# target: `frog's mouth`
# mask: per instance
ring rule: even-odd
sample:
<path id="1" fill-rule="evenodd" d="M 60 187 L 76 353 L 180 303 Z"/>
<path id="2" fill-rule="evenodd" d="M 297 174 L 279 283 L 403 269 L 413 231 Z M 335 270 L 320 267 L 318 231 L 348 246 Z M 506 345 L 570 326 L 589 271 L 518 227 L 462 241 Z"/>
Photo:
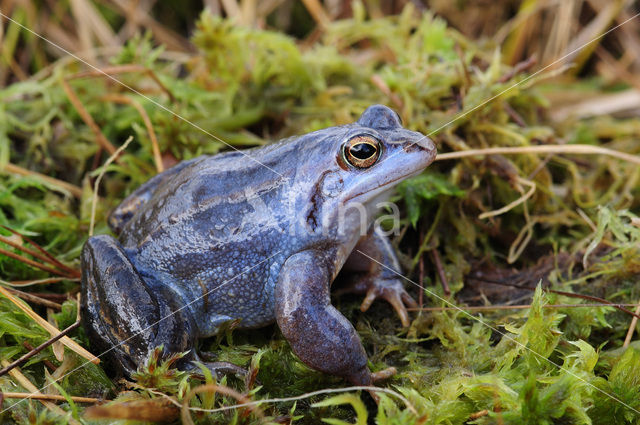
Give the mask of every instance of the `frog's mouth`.
<path id="1" fill-rule="evenodd" d="M 353 201 L 366 201 L 370 199 L 374 199 L 386 191 L 389 191 L 399 183 L 404 180 L 418 175 L 422 173 L 426 167 L 425 167 L 407 174 L 406 174 L 387 180 L 372 188 L 364 190 L 354 194 L 350 195 L 345 199 L 345 203 Z"/>

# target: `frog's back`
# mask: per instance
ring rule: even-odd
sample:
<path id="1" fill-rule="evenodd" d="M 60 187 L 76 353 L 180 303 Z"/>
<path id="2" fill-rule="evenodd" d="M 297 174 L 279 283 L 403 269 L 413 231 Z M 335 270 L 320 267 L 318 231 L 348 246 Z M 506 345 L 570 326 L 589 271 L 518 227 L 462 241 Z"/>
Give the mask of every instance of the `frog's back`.
<path id="1" fill-rule="evenodd" d="M 290 167 L 290 171 L 276 169 L 278 163 L 282 163 L 283 155 L 293 154 L 286 144 L 280 143 L 251 152 L 260 152 L 260 163 L 239 153 L 205 156 L 194 159 L 154 193 L 150 200 L 137 211 L 123 230 L 120 240 L 139 273 L 151 284 L 169 286 L 189 305 L 196 317 L 207 317 L 201 333 L 213 334 L 221 323 L 234 318 L 242 318 L 241 326 L 250 327 L 261 326 L 273 320 L 273 292 L 275 271 L 284 259 L 279 253 L 291 243 L 288 221 L 295 206 L 288 204 L 288 195 L 295 167 Z M 278 161 L 270 161 L 269 152 L 278 152 Z"/>

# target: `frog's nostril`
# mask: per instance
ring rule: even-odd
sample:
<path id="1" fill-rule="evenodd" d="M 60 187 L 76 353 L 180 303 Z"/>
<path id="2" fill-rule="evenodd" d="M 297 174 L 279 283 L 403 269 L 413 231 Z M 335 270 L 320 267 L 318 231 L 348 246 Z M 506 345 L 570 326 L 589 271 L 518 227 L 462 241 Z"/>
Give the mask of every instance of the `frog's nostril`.
<path id="1" fill-rule="evenodd" d="M 434 145 L 432 141 L 427 136 L 423 136 L 415 142 L 413 143 L 419 147 L 425 150 L 432 150 L 434 149 Z"/>
<path id="2" fill-rule="evenodd" d="M 414 140 L 406 143 L 403 149 L 408 152 L 418 150 L 435 151 L 435 146 L 433 142 L 429 138 L 425 136 L 421 136 L 421 137 Z"/>

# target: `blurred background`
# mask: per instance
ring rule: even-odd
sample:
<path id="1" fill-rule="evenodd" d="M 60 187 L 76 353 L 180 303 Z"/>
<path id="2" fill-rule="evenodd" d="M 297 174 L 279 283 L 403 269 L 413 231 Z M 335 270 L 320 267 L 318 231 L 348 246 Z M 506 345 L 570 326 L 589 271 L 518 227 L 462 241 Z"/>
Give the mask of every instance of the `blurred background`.
<path id="1" fill-rule="evenodd" d="M 85 0 L 53 1 L 1 0 L 0 5 L 1 12 L 65 49 L 91 60 L 96 48 L 115 51 L 136 34 L 149 31 L 155 43 L 164 45 L 167 50 L 175 52 L 193 52 L 194 48 L 190 41 L 196 20 L 203 9 L 207 8 L 214 14 L 232 18 L 235 22 L 248 27 L 277 29 L 304 41 L 319 37 L 329 21 L 353 17 L 353 2 L 337 0 L 204 0 L 159 1 L 155 0 Z M 421 0 L 364 0 L 362 4 L 371 18 L 400 13 L 407 3 L 412 3 L 418 11 L 430 10 L 470 39 L 482 39 L 501 48 L 505 64 L 515 64 L 532 56 L 537 58 L 538 66 L 549 64 L 632 17 L 638 10 L 638 2 L 631 0 Z M 620 80 L 636 87 L 640 86 L 637 74 L 640 58 L 640 20 L 635 19 L 572 55 L 574 65 L 568 74 L 595 73 L 609 81 Z M 0 22 L 0 46 L 1 52 L 0 85 L 24 78 L 54 60 L 65 56 L 64 52 L 49 45 L 35 35 L 18 29 L 15 25 L 2 18 Z"/>

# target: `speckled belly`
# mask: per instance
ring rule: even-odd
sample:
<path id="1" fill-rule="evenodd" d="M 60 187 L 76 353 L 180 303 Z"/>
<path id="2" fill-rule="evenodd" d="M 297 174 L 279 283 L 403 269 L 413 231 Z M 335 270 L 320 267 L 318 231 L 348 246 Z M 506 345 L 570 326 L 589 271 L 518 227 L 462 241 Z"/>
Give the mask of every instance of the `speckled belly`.
<path id="1" fill-rule="evenodd" d="M 208 336 L 216 334 L 222 324 L 231 320 L 240 319 L 239 328 L 255 328 L 271 324 L 275 319 L 275 283 L 268 273 L 269 265 L 267 264 L 264 268 L 260 267 L 222 279 L 218 280 L 215 285 L 208 285 L 208 290 L 198 303 L 194 313 L 198 318 L 197 323 L 202 336 Z"/>
<path id="2" fill-rule="evenodd" d="M 184 307 L 190 311 L 198 329 L 200 337 L 215 335 L 224 323 L 233 320 L 240 319 L 239 328 L 255 328 L 267 325 L 275 320 L 275 282 L 282 259 L 280 256 L 258 258 L 252 263 L 241 257 L 248 252 L 233 251 L 228 253 L 226 258 L 212 258 L 211 253 L 192 253 L 186 256 L 167 258 L 158 261 L 163 257 L 156 253 L 152 256 L 138 256 L 135 261 L 137 270 L 150 286 L 160 286 L 171 288 L 184 303 Z"/>

